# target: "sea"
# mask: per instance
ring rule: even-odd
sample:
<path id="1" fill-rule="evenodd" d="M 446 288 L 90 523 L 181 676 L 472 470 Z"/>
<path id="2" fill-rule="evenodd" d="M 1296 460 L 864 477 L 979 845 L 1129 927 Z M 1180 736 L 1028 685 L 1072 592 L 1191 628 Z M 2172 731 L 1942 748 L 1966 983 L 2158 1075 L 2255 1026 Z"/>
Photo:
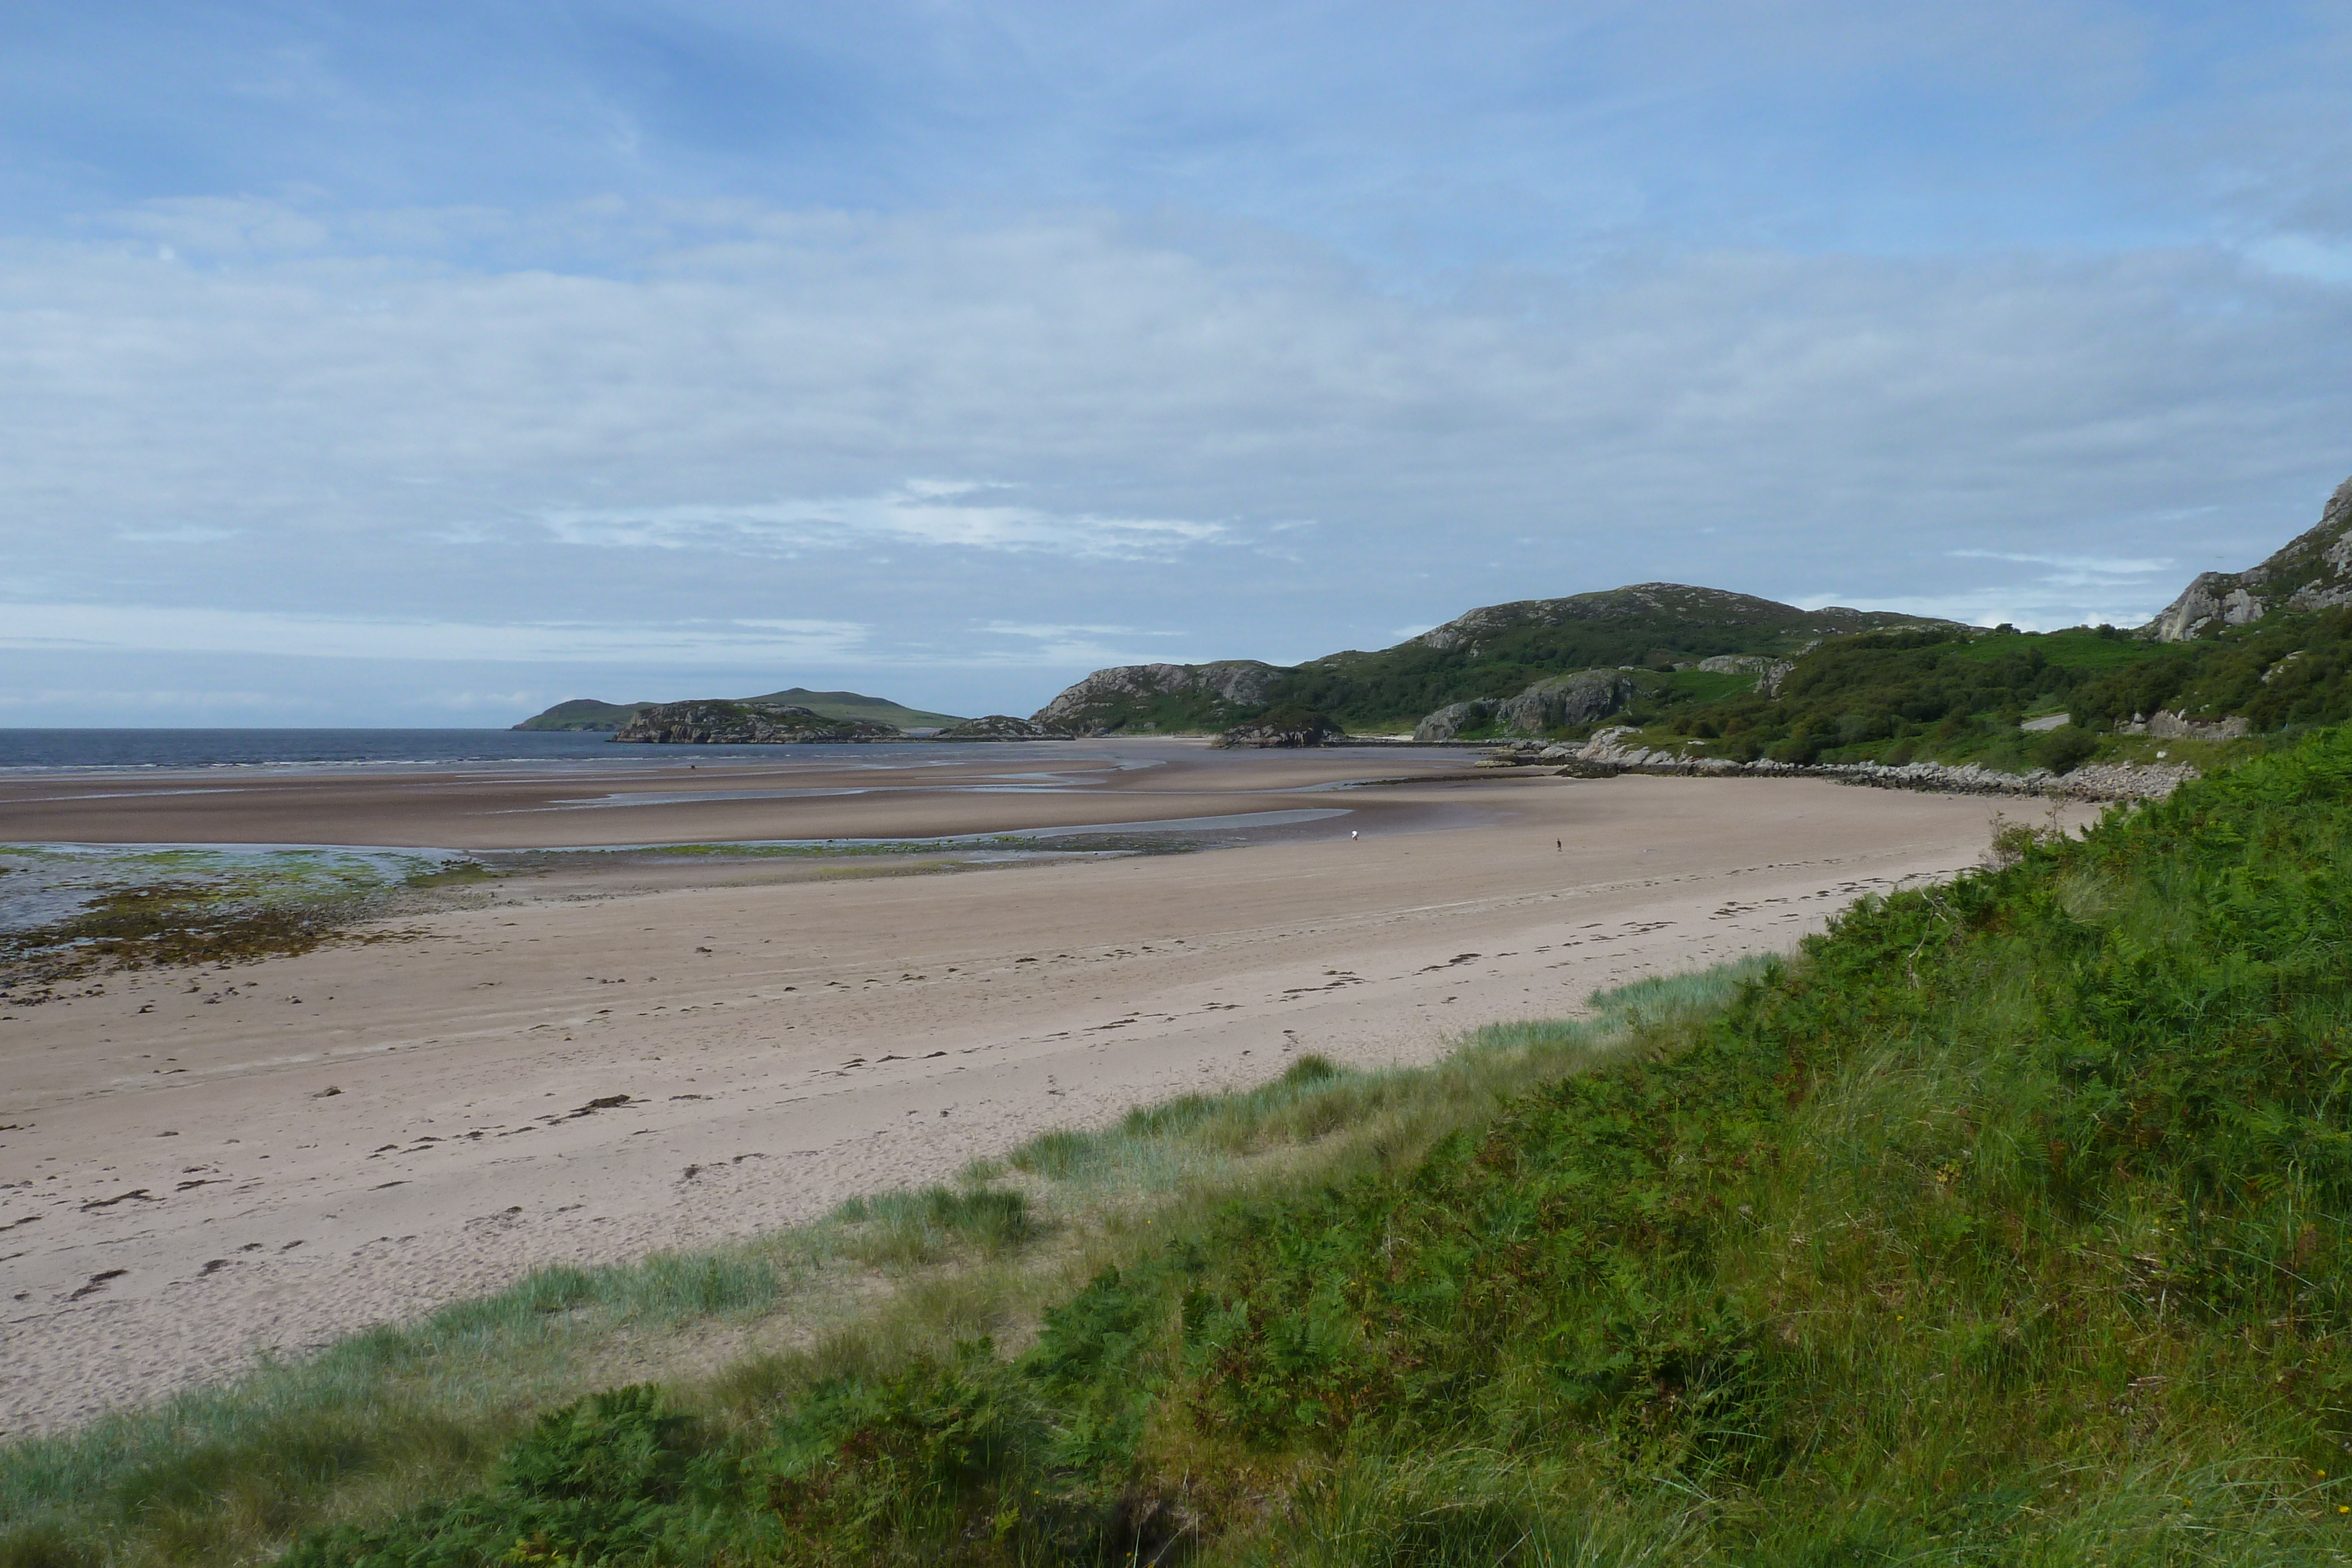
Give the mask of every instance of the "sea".
<path id="1" fill-rule="evenodd" d="M 908 767 L 946 756 L 970 758 L 971 747 L 955 743 L 894 742 L 881 746 L 698 746 L 691 748 L 614 743 L 608 734 L 496 729 L 282 728 L 0 728 L 0 776 L 48 771 L 139 772 L 226 768 L 284 769 L 520 768 L 699 764 L 736 758 L 770 762 L 805 759 L 845 760 L 845 753 L 883 766 Z"/>

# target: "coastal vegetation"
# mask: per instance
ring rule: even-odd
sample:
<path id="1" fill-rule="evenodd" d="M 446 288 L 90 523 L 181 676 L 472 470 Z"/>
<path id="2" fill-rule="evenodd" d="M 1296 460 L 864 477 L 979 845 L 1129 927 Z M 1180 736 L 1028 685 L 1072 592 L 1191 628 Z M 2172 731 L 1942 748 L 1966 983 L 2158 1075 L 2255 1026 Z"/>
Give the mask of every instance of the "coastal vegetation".
<path id="1" fill-rule="evenodd" d="M 2227 744 L 2240 734 L 2283 736 L 2352 717 L 2352 609 L 2273 616 L 2243 627 L 2213 626 L 2187 640 L 2164 643 L 2105 626 L 2043 633 L 1924 629 L 1868 633 L 1835 640 L 1801 655 L 1769 695 L 1755 687 L 1712 698 L 1675 681 L 1643 690 L 1623 713 L 1603 722 L 1640 730 L 1634 744 L 1671 745 L 1689 755 L 1792 762 L 1975 762 L 2013 772 L 2039 766 L 2063 774 L 2089 760 L 2144 760 L 2158 748 L 2208 766 L 2262 749 L 2259 744 Z M 2173 716 L 2172 735 L 2151 740 L 2140 732 L 2151 715 Z M 2022 727 L 2035 718 L 2063 716 L 2055 728 Z"/>
<path id="2" fill-rule="evenodd" d="M 2080 839 L 2004 826 L 1979 874 L 1858 904 L 1790 960 L 1617 992 L 1589 1019 L 1487 1031 L 1432 1070 L 1363 1074 L 1308 1057 L 1255 1092 L 1141 1109 L 1110 1130 L 1055 1133 L 947 1187 L 853 1205 L 809 1231 L 632 1270 L 542 1271 L 511 1291 L 167 1406 L 0 1452 L 0 1564 L 281 1560 L 306 1567 L 486 1563 L 2273 1563 L 2352 1557 L 2352 1277 L 2344 1252 L 2351 1197 L 2352 734 L 2325 729 L 2105 820 Z"/>
<path id="3" fill-rule="evenodd" d="M 1411 731 L 1422 716 L 1453 703 L 1507 698 L 1549 676 L 1588 668 L 1629 667 L 1661 674 L 1717 655 L 1781 656 L 1825 638 L 1887 626 L 1920 624 L 1916 617 L 1833 609 L 1811 611 L 1738 593 L 1660 582 L 1569 597 L 1484 607 L 1385 650 L 1336 653 L 1286 668 L 1239 660 L 1202 666 L 1132 666 L 1100 672 L 1063 694 L 1036 718 L 1078 733 L 1217 732 L 1254 719 L 1271 706 L 1293 706 L 1327 715 L 1349 732 Z"/>

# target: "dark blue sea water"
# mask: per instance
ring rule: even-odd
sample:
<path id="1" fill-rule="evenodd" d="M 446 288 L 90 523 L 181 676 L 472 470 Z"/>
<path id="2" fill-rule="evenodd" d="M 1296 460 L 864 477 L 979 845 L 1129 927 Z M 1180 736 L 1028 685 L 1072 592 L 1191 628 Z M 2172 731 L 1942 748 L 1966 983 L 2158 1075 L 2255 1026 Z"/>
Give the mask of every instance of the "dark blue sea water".
<path id="1" fill-rule="evenodd" d="M 883 746 L 701 746 L 690 747 L 613 743 L 605 734 L 486 729 L 0 729 L 0 773 L 36 770 L 155 770 L 235 767 L 283 768 L 541 767 L 638 765 L 678 766 L 739 758 L 774 761 L 822 758 L 909 767 L 927 758 L 917 754 L 971 755 L 969 747 L 898 743 Z"/>

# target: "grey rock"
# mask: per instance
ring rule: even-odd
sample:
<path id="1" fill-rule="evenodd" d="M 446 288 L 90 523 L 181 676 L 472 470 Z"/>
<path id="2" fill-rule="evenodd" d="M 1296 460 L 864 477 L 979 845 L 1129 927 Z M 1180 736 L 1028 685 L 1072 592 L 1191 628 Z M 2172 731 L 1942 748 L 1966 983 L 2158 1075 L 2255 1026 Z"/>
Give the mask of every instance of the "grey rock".
<path id="1" fill-rule="evenodd" d="M 932 738 L 959 741 L 1010 741 L 1066 738 L 1066 732 L 1052 728 L 1034 721 L 1006 715 L 991 715 L 965 721 L 938 732 Z"/>
<path id="2" fill-rule="evenodd" d="M 1791 661 L 1763 655 L 1717 655 L 1700 661 L 1696 667 L 1702 672 L 1717 674 L 1739 674 L 1755 673 L 1759 677 L 1757 690 L 1766 696 L 1776 695 L 1780 683 L 1795 666 Z"/>
<path id="3" fill-rule="evenodd" d="M 2137 715 L 2132 721 L 2116 726 L 2117 733 L 2147 736 L 2155 738 L 2222 740 L 2240 738 L 2250 733 L 2250 721 L 2242 714 L 2211 720 L 2198 720 L 2176 711 L 2161 711 L 2144 718 Z"/>
<path id="4" fill-rule="evenodd" d="M 1294 723 L 1277 716 L 1252 720 L 1220 734 L 1210 743 L 1213 748 L 1263 748 L 1318 747 L 1341 735 L 1340 728 L 1318 713 Z"/>
<path id="5" fill-rule="evenodd" d="M 1483 727 L 1492 716 L 1496 704 L 1489 698 L 1449 705 L 1428 715 L 1419 721 L 1412 734 L 1414 742 L 1441 743 L 1452 739 L 1464 729 Z"/>

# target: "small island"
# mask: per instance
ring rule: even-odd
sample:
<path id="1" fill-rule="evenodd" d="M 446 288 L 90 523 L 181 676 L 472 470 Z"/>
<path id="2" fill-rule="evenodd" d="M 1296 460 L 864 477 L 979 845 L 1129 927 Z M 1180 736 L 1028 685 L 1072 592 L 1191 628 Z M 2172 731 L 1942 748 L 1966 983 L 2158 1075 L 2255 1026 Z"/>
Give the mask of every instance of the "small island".
<path id="1" fill-rule="evenodd" d="M 864 742 L 908 738 L 904 731 L 893 726 L 865 719 L 831 717 L 805 706 L 756 702 L 696 701 L 651 706 L 634 715 L 612 734 L 614 742 L 648 744 L 790 744 Z"/>

